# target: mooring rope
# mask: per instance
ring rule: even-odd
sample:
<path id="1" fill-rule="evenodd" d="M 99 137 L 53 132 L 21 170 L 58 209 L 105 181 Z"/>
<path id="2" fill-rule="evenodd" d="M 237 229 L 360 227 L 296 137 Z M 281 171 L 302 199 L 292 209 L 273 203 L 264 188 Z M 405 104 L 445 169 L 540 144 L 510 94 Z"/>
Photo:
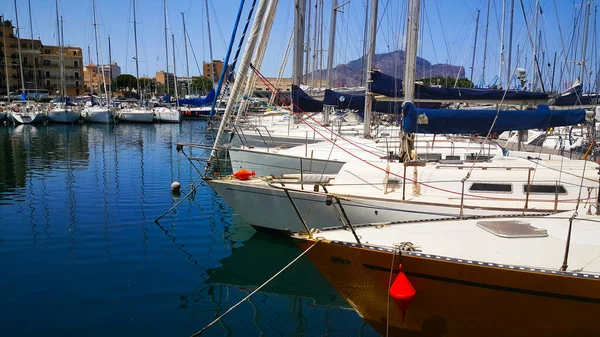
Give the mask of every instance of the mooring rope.
<path id="1" fill-rule="evenodd" d="M 201 335 L 205 331 L 219 321 L 230 312 L 237 307 L 247 300 L 253 295 L 260 290 L 283 272 L 314 247 L 320 240 L 314 242 L 311 246 L 304 251 L 293 260 L 284 267 L 270 278 L 249 294 L 225 312 L 210 323 L 202 329 L 195 333 L 190 336 L 192 337 L 197 337 Z"/>

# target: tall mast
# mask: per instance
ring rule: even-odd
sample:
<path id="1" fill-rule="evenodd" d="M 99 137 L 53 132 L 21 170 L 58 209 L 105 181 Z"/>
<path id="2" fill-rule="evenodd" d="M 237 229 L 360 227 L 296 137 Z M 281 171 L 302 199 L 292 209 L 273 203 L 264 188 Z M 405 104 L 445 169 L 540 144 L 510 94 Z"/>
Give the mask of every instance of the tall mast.
<path id="1" fill-rule="evenodd" d="M 304 60 L 305 61 L 304 66 L 304 71 L 307 75 L 308 74 L 309 70 L 309 65 L 310 65 L 309 61 L 310 57 L 310 38 L 311 18 L 312 0 L 308 0 L 308 11 L 307 22 L 306 37 L 304 47 L 304 51 L 305 55 Z M 306 83 L 308 83 L 308 76 L 306 79 Z"/>
<path id="2" fill-rule="evenodd" d="M 209 54 L 211 67 L 213 88 L 214 88 L 216 80 L 215 67 L 213 57 L 212 40 L 211 35 L 210 24 L 210 20 L 209 7 L 208 0 L 205 0 L 206 15 L 207 21 L 207 30 L 209 46 Z M 227 65 L 224 66 L 227 67 Z"/>
<path id="3" fill-rule="evenodd" d="M 29 21 L 30 25 L 31 46 L 32 51 L 33 53 L 34 48 L 34 44 L 33 40 L 34 40 L 32 24 L 31 4 L 31 0 L 28 0 Z M 37 93 L 38 86 L 37 79 L 37 75 L 36 62 L 35 54 L 32 58 L 32 63 L 34 71 L 34 84 L 36 91 L 36 95 Z"/>
<path id="4" fill-rule="evenodd" d="M 185 51 L 186 69 L 186 76 L 188 81 L 187 90 L 187 94 L 190 95 L 191 80 L 189 72 L 188 50 L 187 47 L 187 31 L 185 21 L 184 13 L 182 11 L 181 14 L 182 18 L 184 33 L 184 47 Z"/>
<path id="5" fill-rule="evenodd" d="M 581 62 L 579 79 L 583 87 L 583 83 L 585 74 L 586 62 L 587 45 L 588 35 L 589 22 L 590 12 L 590 8 L 591 2 L 587 0 L 586 5 L 584 31 L 582 45 L 582 58 Z"/>
<path id="6" fill-rule="evenodd" d="M 303 72 L 303 51 L 304 41 L 305 19 L 305 0 L 295 0 L 294 25 L 293 59 L 292 84 L 299 85 L 303 82 L 302 78 Z M 336 0 L 332 0 L 332 2 L 336 2 Z"/>
<path id="7" fill-rule="evenodd" d="M 20 73 L 22 92 L 23 93 L 25 92 L 25 88 L 24 75 L 22 61 L 22 55 L 20 41 L 20 37 L 19 26 L 18 15 L 17 2 L 18 1 L 14 0 L 15 14 L 16 22 L 17 40 L 19 59 L 20 69 Z M 57 12 L 58 14 L 58 10 L 57 8 Z"/>
<path id="8" fill-rule="evenodd" d="M 173 68 L 175 84 L 174 87 L 174 93 L 176 100 L 176 105 L 178 105 L 178 99 L 177 80 L 176 64 L 175 49 L 175 41 L 174 34 L 172 34 L 172 43 L 173 57 L 172 55 L 173 63 Z"/>
<path id="9" fill-rule="evenodd" d="M 499 66 L 498 79 L 498 83 L 501 84 L 502 83 L 502 79 L 503 67 L 505 57 L 504 52 L 504 44 L 505 40 L 504 36 L 505 30 L 506 6 L 506 0 L 502 0 L 502 25 L 501 29 L 500 46 L 500 59 Z"/>
<path id="10" fill-rule="evenodd" d="M 513 39 L 514 17 L 514 0 L 511 0 L 510 17 L 509 41 L 508 59 L 507 68 L 507 88 L 510 88 L 510 85 L 512 74 L 511 64 L 512 60 L 512 47 Z"/>
<path id="11" fill-rule="evenodd" d="M 538 30 L 539 8 L 539 0 L 536 0 L 535 6 L 534 25 L 534 35 L 532 47 L 532 69 L 536 69 L 537 61 L 538 38 Z M 533 82 L 531 90 L 534 91 L 537 89 L 538 83 L 538 75 L 541 82 L 541 74 L 536 71 L 536 76 L 533 77 Z"/>
<path id="12" fill-rule="evenodd" d="M 366 67 L 368 47 L 368 42 L 369 20 L 369 3 L 370 2 L 366 1 L 365 10 L 364 32 L 363 33 L 363 52 L 362 54 L 363 56 L 361 74 L 361 82 L 362 84 L 367 77 L 367 67 Z"/>
<path id="13" fill-rule="evenodd" d="M 363 135 L 366 138 L 371 138 L 370 130 L 372 106 L 372 98 L 373 100 L 371 89 L 372 80 L 371 78 L 374 58 L 375 54 L 376 38 L 378 7 L 378 0 L 371 0 L 370 32 L 369 47 L 369 51 L 367 59 L 367 76 L 365 90 L 365 105 L 364 112 Z"/>
<path id="14" fill-rule="evenodd" d="M 167 36 L 168 32 L 167 19 L 167 15 L 166 0 L 163 0 L 164 8 L 164 29 L 165 51 L 166 73 L 165 79 L 166 85 L 166 94 L 170 94 L 169 81 L 169 69 L 168 42 L 168 38 Z"/>
<path id="15" fill-rule="evenodd" d="M 62 96 L 64 99 L 64 97 L 66 93 L 65 70 L 64 61 L 64 29 L 63 18 L 64 17 L 60 16 L 60 49 L 60 59 L 59 57 L 60 62 L 61 82 Z"/>
<path id="16" fill-rule="evenodd" d="M 312 62 L 311 82 L 313 87 L 316 87 L 315 82 L 315 72 L 317 69 L 317 54 L 318 50 L 317 47 L 318 40 L 317 33 L 317 29 L 319 25 L 319 15 L 318 8 L 319 10 L 318 4 L 318 0 L 315 0 L 314 11 L 314 16 L 313 39 Z"/>
<path id="17" fill-rule="evenodd" d="M 323 68 L 323 40 L 324 12 L 324 0 L 321 0 L 320 13 L 320 21 L 319 48 L 319 71 L 320 69 L 319 76 L 319 88 L 322 88 L 322 84 L 323 76 L 322 72 Z"/>
<path id="18" fill-rule="evenodd" d="M 337 0 L 332 0 L 332 6 L 330 24 L 330 29 L 328 49 L 327 69 L 326 78 L 326 89 L 332 89 L 331 74 L 333 67 L 335 46 L 336 24 L 337 12 Z"/>
<path id="19" fill-rule="evenodd" d="M 98 39 L 97 19 L 96 18 L 96 7 L 95 0 L 92 0 L 93 12 L 93 18 L 94 22 L 93 24 L 94 28 L 96 56 L 97 71 L 96 74 L 96 80 L 98 88 L 98 94 L 99 96 L 101 91 L 100 88 L 100 66 L 101 68 L 99 56 Z"/>
<path id="20" fill-rule="evenodd" d="M 108 36 L 108 40 L 109 64 L 109 83 L 108 90 L 107 103 L 110 103 L 110 101 L 112 97 L 112 83 L 113 79 L 112 68 L 112 58 L 111 43 L 110 36 Z"/>
<path id="21" fill-rule="evenodd" d="M 470 78 L 473 83 L 475 83 L 473 76 L 474 69 L 474 65 L 476 53 L 477 41 L 478 29 L 479 21 L 480 11 L 478 8 L 476 20 L 475 34 L 473 50 L 472 61 L 470 72 Z"/>
<path id="22" fill-rule="evenodd" d="M 8 69 L 9 71 L 8 64 L 8 56 L 6 52 L 4 54 L 5 74 L 6 86 L 6 91 L 7 99 L 10 103 L 10 91 L 9 80 Z M 3 46 L 6 46 L 6 34 L 2 34 L 3 36 Z M 0 24 L 4 25 L 4 18 L 0 16 Z"/>
<path id="23" fill-rule="evenodd" d="M 486 68 L 487 48 L 488 34 L 489 28 L 489 24 L 490 4 L 490 0 L 488 0 L 487 6 L 486 17 L 485 40 L 484 43 L 483 66 L 482 69 L 482 85 L 485 85 L 485 72 Z"/>
<path id="24" fill-rule="evenodd" d="M 416 64 L 418 41 L 418 34 L 420 14 L 420 0 L 410 0 L 409 5 L 408 24 L 406 46 L 405 67 L 404 82 L 404 102 L 413 102 L 415 97 L 414 93 L 416 73 Z"/>
<path id="25" fill-rule="evenodd" d="M 139 80 L 139 68 L 138 53 L 137 32 L 136 10 L 136 0 L 132 0 L 133 1 L 133 5 L 134 27 L 134 33 L 135 55 L 136 73 L 136 77 L 137 93 L 139 98 L 141 99 L 140 85 Z"/>

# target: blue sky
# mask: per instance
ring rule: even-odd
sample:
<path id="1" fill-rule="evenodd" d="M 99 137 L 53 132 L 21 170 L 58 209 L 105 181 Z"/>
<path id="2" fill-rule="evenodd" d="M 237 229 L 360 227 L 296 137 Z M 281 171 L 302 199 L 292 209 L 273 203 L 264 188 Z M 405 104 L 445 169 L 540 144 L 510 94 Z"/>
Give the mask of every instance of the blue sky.
<path id="1" fill-rule="evenodd" d="M 468 77 L 470 71 L 477 9 L 481 10 L 474 73 L 475 82 L 480 82 L 482 76 L 487 0 L 422 0 L 419 55 L 434 63 L 448 63 L 465 66 Z M 556 82 L 563 77 L 563 83 L 576 77 L 579 70 L 573 66 L 574 56 L 579 61 L 583 21 L 580 14 L 582 0 L 539 0 L 543 11 L 538 22 L 538 29 L 542 31 L 542 47 L 546 77 L 551 77 L 551 69 L 546 66 L 557 51 Z M 131 0 L 97 0 L 98 16 L 103 63 L 108 62 L 107 37 L 111 35 L 113 60 L 121 66 L 122 72 L 135 74 L 132 14 Z M 180 13 L 184 11 L 190 41 L 199 64 L 209 59 L 205 9 L 204 0 L 167 0 L 170 34 L 175 34 L 178 75 L 185 75 L 185 61 L 183 45 L 183 27 Z M 165 69 L 163 6 L 163 0 L 137 0 L 137 17 L 141 75 L 148 74 L 153 76 L 157 70 Z M 361 56 L 366 0 L 351 0 L 338 16 L 335 64 L 345 63 Z M 82 46 L 86 59 L 88 44 L 95 63 L 92 0 L 59 0 L 59 12 L 64 18 L 66 44 Z M 379 0 L 378 53 L 401 49 L 405 30 L 406 12 L 405 0 Z M 262 71 L 266 76 L 276 76 L 293 24 L 293 0 L 280 0 Z M 214 58 L 223 60 L 239 4 L 239 0 L 209 0 Z M 499 71 L 499 55 L 502 0 L 491 0 L 487 50 L 486 83 L 491 83 Z M 34 36 L 47 44 L 56 44 L 55 4 L 53 0 L 31 0 Z M 531 45 L 524 20 L 520 0 L 515 0 L 513 44 L 513 66 L 516 62 L 518 48 L 525 51 L 519 58 L 518 66 L 527 69 L 532 79 Z M 27 0 L 18 0 L 21 36 L 30 37 Z M 325 11 L 323 49 L 327 49 L 331 0 L 324 0 Z M 594 9 L 596 3 L 592 3 L 588 56 L 588 68 L 595 69 L 592 65 Z M 14 20 L 13 1 L 5 0 L 0 5 L 0 13 Z M 526 14 L 531 25 L 536 0 L 523 0 Z M 199 73 L 190 48 L 188 48 L 191 76 Z M 577 44 L 577 56 L 565 55 L 565 50 L 573 52 L 572 44 Z M 285 75 L 291 74 L 291 62 L 287 64 Z M 251 0 L 247 1 L 243 23 Z M 578 27 L 578 32 L 573 35 L 573 27 Z M 572 68 L 569 74 L 565 62 Z M 532 28 L 529 35 L 535 36 Z M 508 42 L 508 28 L 505 36 Z"/>

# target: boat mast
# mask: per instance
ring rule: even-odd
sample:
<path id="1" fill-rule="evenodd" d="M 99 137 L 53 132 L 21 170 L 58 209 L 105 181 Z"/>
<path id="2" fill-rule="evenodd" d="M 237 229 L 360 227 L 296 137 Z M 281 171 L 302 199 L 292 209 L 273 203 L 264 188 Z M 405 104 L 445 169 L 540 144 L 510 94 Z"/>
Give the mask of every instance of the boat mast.
<path id="1" fill-rule="evenodd" d="M 190 95 L 191 81 L 189 70 L 188 52 L 187 45 L 187 31 L 185 21 L 184 12 L 181 12 L 182 19 L 184 32 L 184 47 L 185 51 L 186 67 L 186 75 L 188 83 L 187 88 L 187 95 Z"/>
<path id="2" fill-rule="evenodd" d="M 487 4 L 486 19 L 485 37 L 484 42 L 483 66 L 482 69 L 482 83 L 483 87 L 486 84 L 485 79 L 486 62 L 487 56 L 487 46 L 488 38 L 489 24 L 490 4 L 490 0 L 488 0 Z"/>
<path id="3" fill-rule="evenodd" d="M 367 77 L 367 69 L 366 64 L 368 48 L 368 42 L 369 20 L 369 1 L 366 1 L 365 8 L 365 19 L 364 23 L 363 42 L 363 52 L 362 54 L 363 56 L 361 74 L 361 82 L 359 83 L 364 83 L 364 82 Z"/>
<path id="4" fill-rule="evenodd" d="M 294 32 L 294 41 L 293 45 L 294 49 L 293 58 L 293 70 L 292 83 L 295 85 L 299 85 L 304 82 L 302 78 L 303 72 L 303 51 L 304 41 L 305 19 L 305 0 L 295 0 Z M 332 3 L 336 3 L 338 0 L 332 0 Z M 333 49 L 330 44 L 329 50 Z"/>
<path id="5" fill-rule="evenodd" d="M 371 79 L 372 74 L 373 62 L 375 54 L 377 24 L 378 6 L 378 0 L 371 0 L 370 32 L 369 49 L 367 60 L 367 74 L 365 90 L 365 105 L 364 112 L 363 133 L 363 137 L 368 138 L 372 138 L 370 130 L 372 115 L 372 102 L 373 98 L 371 90 L 372 78 Z"/>
<path id="6" fill-rule="evenodd" d="M 330 24 L 330 29 L 328 49 L 327 69 L 326 76 L 326 89 L 332 89 L 331 73 L 333 68 L 335 45 L 336 25 L 337 11 L 338 7 L 337 0 L 332 0 L 332 6 Z"/>
<path id="7" fill-rule="evenodd" d="M 137 32 L 136 11 L 136 0 L 131 0 L 133 1 L 134 31 L 135 56 L 136 74 L 136 83 L 137 87 L 138 99 L 141 100 L 141 96 L 139 78 L 139 68 L 138 53 Z"/>
<path id="8" fill-rule="evenodd" d="M 319 71 L 320 69 L 319 76 L 319 88 L 323 88 L 323 36 L 324 28 L 323 30 L 324 24 L 324 0 L 321 0 L 320 13 L 320 24 L 319 45 Z"/>
<path id="9" fill-rule="evenodd" d="M 16 21 L 17 41 L 20 69 L 20 75 L 21 81 L 22 93 L 25 93 L 25 88 L 24 75 L 22 61 L 22 56 L 20 40 L 19 26 L 18 15 L 17 2 L 18 1 L 14 0 L 15 14 Z M 58 10 L 57 8 L 57 12 L 58 14 Z"/>
<path id="10" fill-rule="evenodd" d="M 514 0 L 511 0 L 510 19 L 509 40 L 508 60 L 507 67 L 507 88 L 510 88 L 510 84 L 512 75 L 511 63 L 512 59 L 512 49 L 514 21 Z"/>
<path id="11" fill-rule="evenodd" d="M 315 72 L 317 69 L 317 64 L 318 42 L 317 31 L 319 24 L 320 19 L 318 10 L 319 8 L 318 4 L 318 0 L 315 0 L 314 10 L 314 14 L 315 18 L 314 17 L 313 38 L 312 63 L 312 69 L 311 76 L 312 88 L 316 87 L 315 78 Z"/>
<path id="12" fill-rule="evenodd" d="M 478 29 L 480 13 L 480 11 L 478 8 L 477 12 L 476 21 L 475 34 L 473 50 L 472 61 L 470 72 L 470 78 L 473 83 L 475 83 L 474 80 L 473 76 L 474 68 L 474 64 L 475 60 L 477 43 Z"/>
<path id="13" fill-rule="evenodd" d="M 408 24 L 406 46 L 406 48 L 404 82 L 404 102 L 413 102 L 415 97 L 415 92 L 416 66 L 418 39 L 418 34 L 420 14 L 420 0 L 410 0 L 409 5 Z"/>
<path id="14" fill-rule="evenodd" d="M 177 80 L 176 64 L 175 49 L 175 41 L 174 34 L 172 34 L 172 44 L 173 56 L 172 54 L 173 66 L 174 78 L 175 82 L 174 89 L 174 93 L 176 101 L 176 105 L 178 106 L 178 99 Z"/>
<path id="15" fill-rule="evenodd" d="M 109 35 L 108 38 L 108 42 L 109 62 L 109 82 L 107 98 L 107 103 L 109 103 L 112 98 L 112 83 L 113 79 L 112 68 L 112 59 L 111 44 L 111 40 Z"/>
<path id="16" fill-rule="evenodd" d="M 582 45 L 582 58 L 581 62 L 579 79 L 582 86 L 584 85 L 583 83 L 585 74 L 586 62 L 587 45 L 589 24 L 590 10 L 591 2 L 587 0 L 586 5 L 584 31 Z"/>
<path id="17" fill-rule="evenodd" d="M 32 51 L 33 53 L 34 47 L 34 38 L 32 24 L 31 4 L 31 0 L 28 0 L 29 21 L 30 25 L 31 46 Z M 36 60 L 34 55 L 32 58 L 33 69 L 34 71 L 34 84 L 37 95 L 38 84 L 37 79 L 37 77 Z"/>
<path id="18" fill-rule="evenodd" d="M 63 49 L 64 41 L 64 29 L 63 18 L 64 17 L 60 16 L 60 36 L 59 34 L 60 42 L 60 59 L 59 57 L 61 76 L 61 86 L 63 102 L 64 102 L 64 98 L 66 93 L 66 86 L 64 74 L 65 70 L 64 63 L 64 47 Z"/>
<path id="19" fill-rule="evenodd" d="M 9 71 L 8 64 L 8 56 L 6 52 L 4 52 L 5 75 L 6 83 L 6 90 L 7 101 L 10 102 L 10 91 L 9 80 L 8 69 Z M 2 34 L 3 36 L 3 46 L 6 46 L 6 34 Z M 0 24 L 4 25 L 4 18 L 0 18 Z"/>
<path id="20" fill-rule="evenodd" d="M 166 94 L 168 95 L 170 94 L 169 79 L 169 66 L 168 45 L 168 38 L 167 15 L 166 0 L 163 0 L 163 4 L 164 4 L 163 8 L 164 20 L 164 29 L 165 51 L 166 72 L 165 76 L 166 88 Z"/>
<path id="21" fill-rule="evenodd" d="M 308 11 L 307 22 L 308 24 L 306 30 L 306 37 L 304 47 L 304 51 L 305 55 L 304 60 L 304 70 L 308 76 L 309 69 L 310 49 L 311 49 L 310 44 L 311 14 L 312 0 L 308 0 Z M 308 77 L 307 75 L 306 82 L 307 84 L 308 82 Z"/>
<path id="22" fill-rule="evenodd" d="M 215 67 L 213 57 L 212 40 L 211 35 L 210 24 L 210 20 L 209 7 L 208 0 L 205 0 L 206 15 L 207 21 L 207 30 L 209 46 L 209 54 L 211 66 L 212 78 L 212 86 L 214 90 L 216 80 L 215 73 Z"/>
<path id="23" fill-rule="evenodd" d="M 531 69 L 537 69 L 537 60 L 538 38 L 538 32 L 539 10 L 539 0 L 536 0 L 535 7 L 534 26 L 535 32 L 534 30 L 534 35 L 532 47 L 532 64 Z M 531 90 L 536 92 L 538 83 L 538 75 L 541 82 L 541 73 L 536 71 L 537 76 L 534 76 Z"/>
<path id="24" fill-rule="evenodd" d="M 499 63 L 498 82 L 501 87 L 503 70 L 504 58 L 505 58 L 504 53 L 504 44 L 505 40 L 504 36 L 505 30 L 506 6 L 506 0 L 503 0 L 502 5 L 502 25 L 501 29 L 500 46 L 500 61 Z"/>
<path id="25" fill-rule="evenodd" d="M 98 39 L 97 19 L 96 18 L 96 9 L 95 0 L 92 0 L 93 11 L 93 15 L 94 23 L 93 22 L 95 39 L 96 59 L 97 69 L 96 78 L 98 89 L 98 95 L 100 96 L 101 91 L 100 88 L 100 70 L 101 72 L 100 66 L 101 68 L 99 56 Z M 105 87 L 105 91 L 106 93 L 106 89 Z"/>
<path id="26" fill-rule="evenodd" d="M 268 0 L 259 0 L 257 11 L 255 15 L 250 34 L 246 43 L 243 55 L 238 73 L 238 77 L 234 83 L 233 87 L 229 96 L 228 100 L 219 129 L 215 138 L 215 142 L 213 146 L 209 160 L 210 164 L 214 158 L 215 159 L 223 132 L 236 104 L 244 84 L 244 80 L 249 68 L 251 59 L 257 43 L 259 33 L 265 14 Z"/>

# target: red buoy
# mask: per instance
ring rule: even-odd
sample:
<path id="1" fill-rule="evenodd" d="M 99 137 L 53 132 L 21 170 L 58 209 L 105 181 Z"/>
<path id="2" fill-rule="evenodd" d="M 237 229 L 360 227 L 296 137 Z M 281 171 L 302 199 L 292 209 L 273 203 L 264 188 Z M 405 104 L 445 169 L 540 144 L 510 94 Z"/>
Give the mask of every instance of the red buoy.
<path id="1" fill-rule="evenodd" d="M 249 177 L 254 176 L 252 177 L 256 176 L 256 175 L 255 171 L 250 172 L 243 168 L 242 169 L 232 174 L 235 177 L 240 180 L 247 180 Z"/>
<path id="2" fill-rule="evenodd" d="M 411 304 L 416 292 L 414 288 L 402 270 L 402 265 L 400 265 L 400 270 L 401 270 L 395 279 L 389 291 L 390 296 L 394 299 L 397 305 L 402 311 L 402 320 L 404 320 L 405 316 L 407 310 Z"/>

